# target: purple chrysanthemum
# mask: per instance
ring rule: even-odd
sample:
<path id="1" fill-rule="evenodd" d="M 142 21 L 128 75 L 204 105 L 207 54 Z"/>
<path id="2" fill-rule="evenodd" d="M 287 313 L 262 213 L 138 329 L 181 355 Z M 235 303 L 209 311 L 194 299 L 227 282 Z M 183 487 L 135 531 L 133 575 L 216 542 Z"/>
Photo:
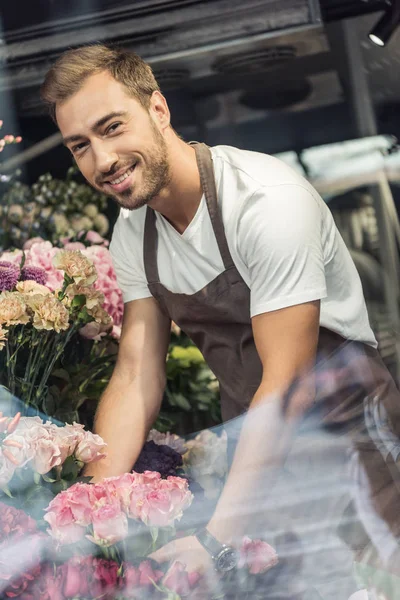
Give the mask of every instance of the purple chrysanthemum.
<path id="1" fill-rule="evenodd" d="M 142 473 L 146 471 L 146 470 L 159 472 L 163 478 L 165 478 L 171 475 L 176 475 L 176 471 L 183 464 L 182 456 L 170 447 L 165 445 L 157 445 L 152 441 L 146 442 L 133 468 L 134 472 Z"/>
<path id="2" fill-rule="evenodd" d="M 0 291 L 11 291 L 14 289 L 17 282 L 19 278 L 19 268 L 11 263 L 7 261 L 0 261 Z"/>
<path id="3" fill-rule="evenodd" d="M 47 274 L 45 270 L 40 267 L 34 266 L 24 266 L 21 271 L 21 281 L 25 281 L 30 280 L 35 282 L 41 285 L 45 285 L 47 281 Z"/>

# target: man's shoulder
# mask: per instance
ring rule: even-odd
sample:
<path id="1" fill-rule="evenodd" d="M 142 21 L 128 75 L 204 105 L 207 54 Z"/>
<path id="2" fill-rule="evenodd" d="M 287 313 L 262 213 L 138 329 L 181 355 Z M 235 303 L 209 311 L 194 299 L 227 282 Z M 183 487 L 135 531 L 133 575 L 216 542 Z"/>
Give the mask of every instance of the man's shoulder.
<path id="1" fill-rule="evenodd" d="M 271 187 L 286 184 L 309 185 L 303 177 L 294 169 L 281 160 L 269 154 L 236 148 L 231 146 L 219 145 L 211 148 L 212 155 L 216 173 L 216 177 L 221 176 L 231 176 L 242 182 L 246 183 L 249 188 Z"/>

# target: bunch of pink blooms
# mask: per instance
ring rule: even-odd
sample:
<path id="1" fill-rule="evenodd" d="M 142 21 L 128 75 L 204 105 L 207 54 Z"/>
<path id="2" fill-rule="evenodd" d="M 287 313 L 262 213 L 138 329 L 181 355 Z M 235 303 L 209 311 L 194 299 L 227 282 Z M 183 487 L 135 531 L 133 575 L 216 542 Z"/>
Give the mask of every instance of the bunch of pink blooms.
<path id="1" fill-rule="evenodd" d="M 102 243 L 87 247 L 78 241 L 70 243 L 66 240 L 65 250 L 79 250 L 85 256 L 92 261 L 97 272 L 97 279 L 94 284 L 94 288 L 104 294 L 104 300 L 103 307 L 112 318 L 114 324 L 113 335 L 119 338 L 123 312 L 123 303 L 122 292 L 118 286 L 110 252 Z M 54 258 L 60 249 L 52 245 L 50 241 L 45 241 L 40 238 L 34 238 L 25 244 L 24 249 L 26 260 L 25 265 L 40 267 L 46 272 L 47 276 L 46 284 L 53 292 L 61 287 L 63 280 L 63 273 L 54 266 Z M 23 253 L 20 249 L 12 252 L 6 252 L 1 255 L 1 260 L 20 265 Z M 88 324 L 92 326 L 86 328 L 86 337 L 96 337 L 93 324 Z M 89 236 L 88 240 L 97 239 Z"/>
<path id="2" fill-rule="evenodd" d="M 142 474 L 129 473 L 116 477 L 112 477 L 94 485 L 77 483 L 59 494 L 53 499 L 46 510 L 45 520 L 50 524 L 49 533 L 61 544 L 75 543 L 86 537 L 99 546 L 110 546 L 126 538 L 128 534 L 128 520 L 132 519 L 153 527 L 169 527 L 181 518 L 184 510 L 190 506 L 193 498 L 185 479 L 171 476 L 166 479 L 161 479 L 160 473 L 148 471 Z"/>
<path id="3" fill-rule="evenodd" d="M 28 466 L 38 473 L 44 475 L 55 467 L 61 468 L 68 457 L 72 456 L 82 465 L 96 461 L 106 456 L 105 451 L 106 444 L 100 436 L 84 430 L 84 426 L 77 423 L 58 426 L 50 422 L 44 422 L 38 417 L 21 417 L 12 432 L 5 430 L 6 434 L 0 445 L 0 488 L 4 488 L 14 475 L 16 469 Z M 4 426 L 0 421 L 0 429 Z"/>

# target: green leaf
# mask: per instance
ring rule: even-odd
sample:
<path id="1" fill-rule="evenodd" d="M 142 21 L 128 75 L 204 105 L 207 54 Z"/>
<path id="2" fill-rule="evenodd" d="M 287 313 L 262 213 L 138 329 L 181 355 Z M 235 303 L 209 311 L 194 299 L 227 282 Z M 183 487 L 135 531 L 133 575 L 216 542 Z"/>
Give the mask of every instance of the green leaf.
<path id="1" fill-rule="evenodd" d="M 42 476 L 43 480 L 48 483 L 53 483 L 57 480 L 55 479 L 53 479 L 45 474 L 43 475 Z"/>
<path id="2" fill-rule="evenodd" d="M 66 382 L 69 383 L 71 379 L 69 373 L 64 369 L 59 368 L 52 371 L 51 375 L 57 378 L 61 379 Z"/>
<path id="3" fill-rule="evenodd" d="M 153 543 L 154 544 L 157 542 L 159 531 L 158 527 L 150 527 L 150 531 Z"/>
<path id="4" fill-rule="evenodd" d="M 190 402 L 183 396 L 184 395 L 179 393 L 177 394 L 171 394 L 172 400 L 173 398 L 174 405 L 183 410 L 189 411 L 192 408 Z"/>
<path id="5" fill-rule="evenodd" d="M 41 480 L 41 476 L 38 472 L 34 472 L 33 478 L 36 485 L 40 485 Z"/>
<path id="6" fill-rule="evenodd" d="M 13 494 L 12 496 L 11 492 L 7 486 L 1 488 L 2 492 L 10 498 L 13 498 Z"/>

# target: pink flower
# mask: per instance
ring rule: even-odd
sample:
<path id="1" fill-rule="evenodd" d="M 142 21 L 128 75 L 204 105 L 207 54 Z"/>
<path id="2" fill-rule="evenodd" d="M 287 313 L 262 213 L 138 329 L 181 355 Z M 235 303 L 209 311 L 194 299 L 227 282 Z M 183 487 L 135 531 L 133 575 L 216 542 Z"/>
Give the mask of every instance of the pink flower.
<path id="1" fill-rule="evenodd" d="M 108 249 L 102 246 L 91 246 L 82 251 L 83 254 L 92 260 L 97 270 L 98 278 L 95 284 L 95 288 L 103 293 L 105 297 L 105 301 L 103 307 L 113 319 L 115 326 L 119 327 L 122 323 L 122 319 L 124 307 L 123 304 L 122 293 L 118 286 L 115 272 L 112 261 L 111 255 Z"/>
<path id="2" fill-rule="evenodd" d="M 139 585 L 143 587 L 153 585 L 153 582 L 157 583 L 161 578 L 163 576 L 163 572 L 159 570 L 154 570 L 150 562 L 151 561 L 144 561 L 140 563 L 138 568 L 139 572 Z"/>
<path id="3" fill-rule="evenodd" d="M 136 567 L 128 563 L 123 563 L 123 573 L 124 573 L 121 590 L 122 595 L 124 598 L 135 599 L 141 597 L 143 592 L 140 590 L 151 588 L 161 580 L 164 574 L 161 570 L 154 569 L 149 561 L 144 561 L 137 567 Z"/>
<path id="4" fill-rule="evenodd" d="M 83 250 L 85 249 L 85 245 L 83 243 L 79 242 L 68 242 L 64 245 L 64 249 L 67 250 Z"/>
<path id="5" fill-rule="evenodd" d="M 84 426 L 78 423 L 70 424 L 60 427 L 50 422 L 45 424 L 45 428 L 50 432 L 58 446 L 60 451 L 60 464 L 63 464 L 68 457 L 73 455 L 78 444 L 85 436 Z"/>
<path id="6" fill-rule="evenodd" d="M 185 479 L 177 477 L 168 477 L 167 480 L 160 480 L 156 488 L 146 494 L 141 512 L 143 521 L 150 526 L 157 526 L 161 527 L 173 525 L 174 521 L 180 519 L 184 510 L 189 507 L 194 497 L 189 490 L 188 483 Z"/>
<path id="7" fill-rule="evenodd" d="M 247 567 L 251 574 L 256 575 L 267 571 L 278 563 L 278 558 L 274 549 L 267 543 L 261 540 L 252 540 L 247 537 L 243 537 L 242 544 L 239 553 L 238 567 L 240 568 Z"/>
<path id="8" fill-rule="evenodd" d="M 123 509 L 128 512 L 130 504 L 131 496 L 132 491 L 137 483 L 137 474 L 133 473 L 126 473 L 119 476 L 104 479 L 102 483 L 107 489 L 111 496 L 118 498 Z"/>
<path id="9" fill-rule="evenodd" d="M 100 436 L 89 431 L 85 431 L 83 437 L 79 441 L 75 450 L 75 458 L 84 463 L 89 463 L 97 461 L 105 457 L 106 455 L 105 448 L 106 444 Z"/>
<path id="10" fill-rule="evenodd" d="M 20 250 L 16 250 L 12 251 L 8 251 L 4 252 L 0 255 L 1 262 L 8 262 L 15 265 L 19 267 L 23 256 L 23 252 Z"/>
<path id="11" fill-rule="evenodd" d="M 189 594 L 192 588 L 196 585 L 200 578 L 200 574 L 196 572 L 188 573 L 185 569 L 185 565 L 176 560 L 168 570 L 163 580 L 163 585 L 180 596 L 185 596 Z"/>
<path id="12" fill-rule="evenodd" d="M 46 271 L 47 275 L 47 280 L 46 284 L 53 292 L 62 286 L 64 276 L 62 272 L 56 269 L 53 263 L 54 256 L 59 252 L 58 248 L 52 246 L 51 242 L 46 241 L 34 243 L 26 253 L 26 267 L 31 265 L 40 267 Z"/>
<path id="13" fill-rule="evenodd" d="M 45 241 L 43 238 L 39 237 L 35 237 L 26 241 L 23 246 L 23 250 L 26 251 L 30 249 L 35 243 L 41 243 Z"/>
<path id="14" fill-rule="evenodd" d="M 61 464 L 61 453 L 58 445 L 52 439 L 40 438 L 35 441 L 35 450 L 32 465 L 37 472 L 41 474 L 47 474 L 52 468 Z"/>
<path id="15" fill-rule="evenodd" d="M 110 328 L 111 327 L 103 325 L 100 323 L 95 322 L 97 321 L 93 321 L 88 323 L 83 327 L 79 329 L 79 333 L 82 337 L 86 339 L 100 341 L 102 337 L 106 335 Z"/>
<path id="16" fill-rule="evenodd" d="M 103 559 L 95 558 L 91 556 L 83 557 L 76 556 L 57 568 L 57 574 L 58 588 L 62 590 L 60 598 L 64 599 L 81 598 L 101 598 L 104 600 L 110 600 L 116 596 L 120 579 L 118 573 L 119 567 L 117 563 L 113 561 Z"/>
<path id="17" fill-rule="evenodd" d="M 51 506 L 53 511 L 59 509 L 63 510 L 66 505 L 71 512 L 71 515 L 75 523 L 80 526 L 85 527 L 91 524 L 93 508 L 93 499 L 92 486 L 79 482 L 78 482 L 65 491 L 65 495 L 61 503 L 55 503 Z"/>
<path id="18" fill-rule="evenodd" d="M 88 506 L 90 496 L 75 487 L 86 485 L 77 483 L 67 490 L 59 493 L 50 503 L 46 510 L 46 514 L 43 519 L 51 526 L 47 532 L 61 544 L 72 544 L 84 538 L 86 531 L 86 524 L 90 518 L 91 504 Z"/>
<path id="19" fill-rule="evenodd" d="M 103 505 L 92 513 L 93 536 L 87 536 L 90 540 L 99 545 L 104 546 L 108 546 L 120 541 L 126 537 L 128 533 L 128 521 L 125 513 L 121 510 L 121 506 L 119 502 L 114 502 L 110 504 Z"/>
<path id="20" fill-rule="evenodd" d="M 109 243 L 108 240 L 104 239 L 100 234 L 93 230 L 90 230 L 86 232 L 86 236 L 85 238 L 88 243 L 98 245 L 108 246 Z"/>

